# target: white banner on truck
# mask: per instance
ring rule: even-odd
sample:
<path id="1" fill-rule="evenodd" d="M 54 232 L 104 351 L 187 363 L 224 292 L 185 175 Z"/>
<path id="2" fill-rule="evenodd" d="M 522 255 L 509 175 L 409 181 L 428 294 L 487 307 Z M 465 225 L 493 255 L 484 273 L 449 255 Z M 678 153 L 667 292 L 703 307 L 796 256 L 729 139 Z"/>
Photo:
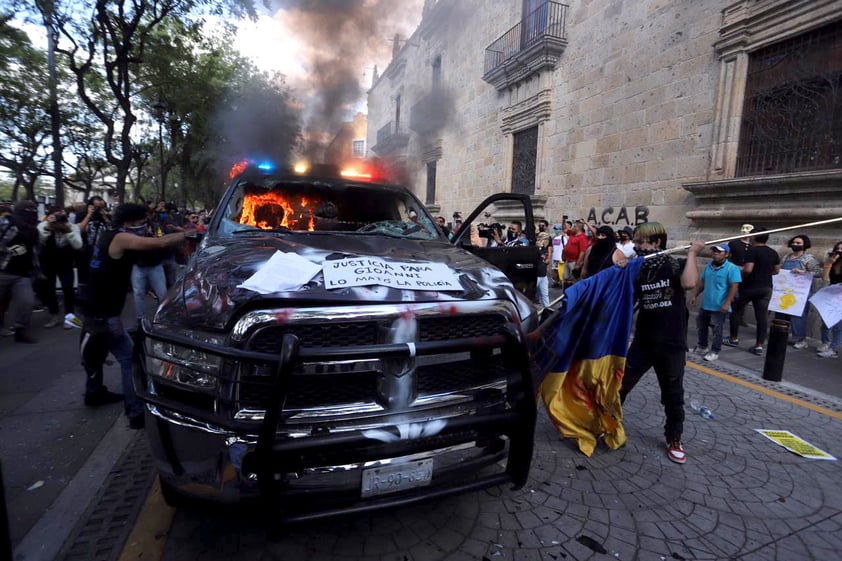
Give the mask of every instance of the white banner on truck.
<path id="1" fill-rule="evenodd" d="M 457 273 L 444 264 L 425 262 L 405 262 L 389 261 L 375 257 L 359 257 L 325 261 L 323 265 L 325 287 L 331 289 L 373 285 L 379 285 L 399 289 L 437 291 L 455 291 L 462 290 Z"/>

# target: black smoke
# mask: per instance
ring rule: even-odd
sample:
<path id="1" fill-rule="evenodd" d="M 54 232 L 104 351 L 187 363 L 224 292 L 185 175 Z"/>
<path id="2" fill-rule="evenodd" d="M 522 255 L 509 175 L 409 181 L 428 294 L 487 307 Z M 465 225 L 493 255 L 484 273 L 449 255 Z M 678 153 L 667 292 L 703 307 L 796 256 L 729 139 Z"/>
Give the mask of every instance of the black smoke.
<path id="1" fill-rule="evenodd" d="M 303 105 L 304 134 L 308 151 L 319 152 L 325 134 L 329 138 L 340 130 L 341 124 L 351 116 L 354 105 L 360 100 L 369 84 L 363 84 L 363 69 L 372 65 L 379 60 L 389 61 L 392 45 L 391 38 L 401 29 L 414 29 L 420 19 L 422 0 L 274 0 L 269 7 L 278 10 L 274 17 L 284 20 L 300 42 L 304 44 L 306 74 L 299 84 L 294 77 L 289 77 L 295 96 Z"/>

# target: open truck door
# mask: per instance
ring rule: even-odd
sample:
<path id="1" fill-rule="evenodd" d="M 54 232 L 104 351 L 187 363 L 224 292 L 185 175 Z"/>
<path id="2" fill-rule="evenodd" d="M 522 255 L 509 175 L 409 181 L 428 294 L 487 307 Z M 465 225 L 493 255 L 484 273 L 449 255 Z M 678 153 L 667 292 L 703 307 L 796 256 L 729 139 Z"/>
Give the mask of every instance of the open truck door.
<path id="1" fill-rule="evenodd" d="M 537 270 L 540 257 L 540 253 L 536 245 L 536 230 L 531 199 L 527 194 L 499 193 L 486 198 L 464 221 L 461 228 L 455 232 L 452 243 L 484 259 L 504 272 L 518 290 L 534 301 L 536 292 Z M 492 231 L 496 228 L 503 227 L 502 238 L 505 243 L 508 229 L 513 222 L 520 222 L 528 243 L 520 245 L 495 244 Z"/>

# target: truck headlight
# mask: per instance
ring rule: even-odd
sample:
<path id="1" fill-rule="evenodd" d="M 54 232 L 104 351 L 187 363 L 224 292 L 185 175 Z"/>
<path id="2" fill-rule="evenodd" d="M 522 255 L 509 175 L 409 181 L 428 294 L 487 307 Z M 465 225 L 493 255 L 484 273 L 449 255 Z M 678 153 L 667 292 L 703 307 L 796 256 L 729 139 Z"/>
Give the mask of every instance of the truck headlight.
<path id="1" fill-rule="evenodd" d="M 147 338 L 145 342 L 146 368 L 148 374 L 170 382 L 207 392 L 215 390 L 222 359 L 218 356 L 213 355 L 200 350 L 163 341 Z"/>

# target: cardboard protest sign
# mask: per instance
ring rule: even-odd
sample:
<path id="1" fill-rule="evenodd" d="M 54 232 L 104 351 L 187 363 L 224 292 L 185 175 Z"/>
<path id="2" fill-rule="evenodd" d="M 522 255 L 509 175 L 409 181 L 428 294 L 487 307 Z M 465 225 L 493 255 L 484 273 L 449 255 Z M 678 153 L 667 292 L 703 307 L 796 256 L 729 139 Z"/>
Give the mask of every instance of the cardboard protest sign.
<path id="1" fill-rule="evenodd" d="M 800 274 L 785 270 L 781 270 L 779 274 L 773 276 L 773 291 L 769 306 L 769 310 L 793 316 L 801 316 L 809 297 L 813 279 L 812 274 Z"/>
<path id="2" fill-rule="evenodd" d="M 826 326 L 833 326 L 842 321 L 842 284 L 835 284 L 823 288 L 813 295 L 809 302 L 818 310 Z"/>

